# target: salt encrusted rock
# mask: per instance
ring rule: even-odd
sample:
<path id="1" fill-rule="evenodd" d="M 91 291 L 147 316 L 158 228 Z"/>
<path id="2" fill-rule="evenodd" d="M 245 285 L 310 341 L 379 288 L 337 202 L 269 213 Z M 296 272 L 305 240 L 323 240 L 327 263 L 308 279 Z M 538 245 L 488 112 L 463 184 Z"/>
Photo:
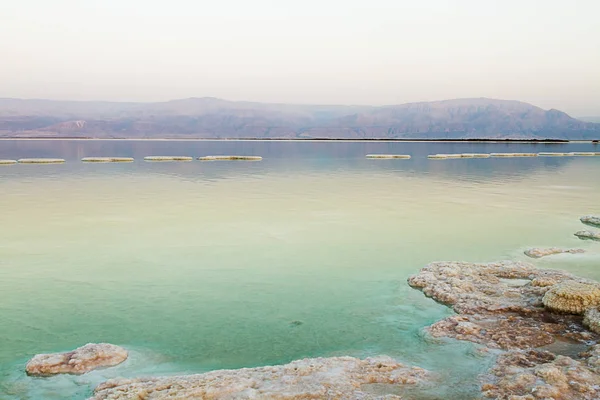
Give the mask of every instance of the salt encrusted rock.
<path id="1" fill-rule="evenodd" d="M 585 231 L 580 231 L 575 233 L 575 236 L 579 237 L 580 239 L 589 240 L 593 240 L 600 241 L 600 234 L 599 232 Z"/>
<path id="2" fill-rule="evenodd" d="M 82 374 L 98 368 L 109 367 L 117 365 L 121 363 L 127 359 L 128 353 L 124 348 L 114 345 L 105 343 L 95 344 L 90 343 L 78 348 L 73 351 L 63 353 L 39 354 L 33 357 L 26 365 L 26 372 L 30 375 L 51 375 L 64 373 L 73 374 Z"/>
<path id="3" fill-rule="evenodd" d="M 567 314 L 553 314 L 543 307 L 542 298 L 553 285 L 567 281 L 591 284 L 592 282 L 581 279 L 562 271 L 538 269 L 530 264 L 522 262 L 503 262 L 483 264 L 460 262 L 436 262 L 428 265 L 407 281 L 411 286 L 422 289 L 424 294 L 440 302 L 450 306 L 461 315 L 449 317 L 430 326 L 427 331 L 434 337 L 450 337 L 482 344 L 492 348 L 513 349 L 536 347 L 553 343 L 557 337 L 568 337 L 574 341 L 585 342 L 593 335 L 586 331 L 581 322 L 581 317 Z"/>
<path id="4" fill-rule="evenodd" d="M 534 248 L 526 250 L 524 254 L 532 258 L 541 258 L 545 256 L 566 253 L 575 254 L 579 253 L 583 253 L 586 251 L 582 249 L 562 249 L 554 247 L 550 248 Z"/>
<path id="5" fill-rule="evenodd" d="M 237 370 L 222 370 L 196 375 L 134 379 L 122 379 L 110 380 L 96 387 L 92 400 L 142 399 L 146 400 L 169 399 L 330 399 L 401 399 L 392 390 L 399 385 L 414 385 L 424 380 L 430 374 L 421 368 L 404 366 L 386 355 L 362 360 L 350 357 L 319 358 L 294 361 L 285 365 L 241 369 Z M 378 384 L 378 393 L 373 393 L 373 389 L 362 391 L 373 384 Z"/>
<path id="6" fill-rule="evenodd" d="M 554 311 L 575 314 L 583 314 L 587 308 L 600 305 L 600 285 L 591 283 L 584 283 L 573 281 L 566 281 L 550 287 L 543 297 L 543 304 L 548 308 Z"/>
<path id="7" fill-rule="evenodd" d="M 595 346 L 590 353 L 586 354 L 584 360 L 580 361 L 564 356 L 558 356 L 550 352 L 534 350 L 520 351 L 513 351 L 500 355 L 490 373 L 485 376 L 482 391 L 485 398 L 513 400 L 520 399 L 553 399 L 576 400 L 592 400 L 600 398 L 600 376 L 597 369 L 599 346 Z"/>
<path id="8" fill-rule="evenodd" d="M 588 215 L 589 216 L 584 216 L 580 218 L 580 221 L 585 224 L 597 227 L 600 227 L 600 217 Z"/>
<path id="9" fill-rule="evenodd" d="M 586 327 L 592 331 L 596 333 L 600 334 L 600 310 L 596 307 L 592 307 L 585 310 L 583 323 Z"/>

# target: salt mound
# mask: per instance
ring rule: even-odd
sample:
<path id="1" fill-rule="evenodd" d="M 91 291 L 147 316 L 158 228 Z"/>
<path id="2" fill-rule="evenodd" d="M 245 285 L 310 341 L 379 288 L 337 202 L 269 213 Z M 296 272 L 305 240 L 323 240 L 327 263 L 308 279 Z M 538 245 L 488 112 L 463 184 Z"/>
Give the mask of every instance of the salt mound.
<path id="1" fill-rule="evenodd" d="M 580 221 L 585 224 L 593 226 L 600 227 L 600 217 L 594 216 L 588 215 L 590 216 L 584 216 L 580 218 Z"/>
<path id="2" fill-rule="evenodd" d="M 83 374 L 98 368 L 115 366 L 126 360 L 128 356 L 128 352 L 121 347 L 114 345 L 105 343 L 95 344 L 90 343 L 69 352 L 62 353 L 40 354 L 33 357 L 26 365 L 26 372 L 30 375 L 50 375 L 66 373 L 71 374 Z"/>
<path id="3" fill-rule="evenodd" d="M 596 284 L 573 281 L 565 281 L 551 287 L 545 294 L 542 300 L 545 307 L 554 311 L 573 314 L 583 314 L 587 308 L 600 305 L 600 285 Z"/>
<path id="4" fill-rule="evenodd" d="M 583 240 L 595 240 L 600 241 L 600 233 L 596 232 L 588 231 L 580 231 L 573 234 Z"/>

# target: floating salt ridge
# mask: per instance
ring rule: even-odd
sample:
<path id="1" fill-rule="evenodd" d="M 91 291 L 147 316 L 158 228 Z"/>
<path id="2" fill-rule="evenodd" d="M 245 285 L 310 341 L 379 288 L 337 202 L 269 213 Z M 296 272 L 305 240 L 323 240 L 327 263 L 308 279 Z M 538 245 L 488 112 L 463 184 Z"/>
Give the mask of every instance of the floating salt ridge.
<path id="1" fill-rule="evenodd" d="M 65 161 L 64 159 L 52 158 L 23 158 L 25 159 L 20 159 L 19 158 L 18 163 L 25 164 L 49 164 L 64 163 Z"/>
<path id="2" fill-rule="evenodd" d="M 198 160 L 203 161 L 216 161 L 235 160 L 258 161 L 262 160 L 262 156 L 247 156 L 233 155 L 231 156 L 223 155 L 221 156 L 208 156 L 198 157 Z"/>
<path id="3" fill-rule="evenodd" d="M 411 157 L 410 155 L 396 154 L 368 154 L 367 153 L 366 158 L 375 159 L 410 159 Z"/>
<path id="4" fill-rule="evenodd" d="M 95 163 L 101 163 L 122 162 L 133 162 L 135 158 L 125 157 L 86 157 L 81 159 L 82 162 Z"/>
<path id="5" fill-rule="evenodd" d="M 17 162 L 16 160 L 0 159 L 0 165 L 9 165 L 16 164 Z"/>
<path id="6" fill-rule="evenodd" d="M 193 157 L 185 156 L 148 156 L 143 158 L 146 161 L 193 161 Z"/>
<path id="7" fill-rule="evenodd" d="M 492 157 L 536 157 L 539 155 L 536 153 L 490 153 L 491 158 Z"/>

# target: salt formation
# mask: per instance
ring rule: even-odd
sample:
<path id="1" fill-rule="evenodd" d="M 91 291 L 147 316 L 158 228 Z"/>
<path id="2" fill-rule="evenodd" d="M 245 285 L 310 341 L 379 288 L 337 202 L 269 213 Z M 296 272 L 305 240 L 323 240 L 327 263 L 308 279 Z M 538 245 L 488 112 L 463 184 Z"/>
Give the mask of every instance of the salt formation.
<path id="1" fill-rule="evenodd" d="M 127 157 L 86 157 L 81 159 L 82 162 L 95 162 L 100 163 L 119 162 L 133 162 L 134 160 L 133 158 Z"/>
<path id="2" fill-rule="evenodd" d="M 209 156 L 199 157 L 198 160 L 205 161 L 214 161 L 235 160 L 258 161 L 259 161 L 263 158 L 259 156 L 244 156 L 234 155 L 232 156 Z"/>
<path id="3" fill-rule="evenodd" d="M 485 398 L 521 400 L 548 399 L 575 399 L 588 400 L 600 398 L 600 346 L 596 344 L 600 338 L 597 334 L 600 330 L 600 284 L 557 270 L 536 269 L 532 264 L 520 262 L 502 262 L 483 264 L 460 262 L 438 262 L 430 264 L 408 280 L 411 286 L 422 289 L 424 294 L 452 307 L 458 313 L 426 328 L 433 337 L 450 337 L 482 344 L 488 347 L 508 351 L 499 355 L 494 367 L 483 378 L 482 393 Z M 570 348 L 581 348 L 594 345 L 583 354 L 559 354 Z M 541 346 L 548 346 L 553 352 L 540 350 Z"/>
<path id="4" fill-rule="evenodd" d="M 600 241 L 600 233 L 596 232 L 588 231 L 580 231 L 575 233 L 575 236 L 579 237 L 580 239 L 589 240 L 595 240 Z"/>
<path id="5" fill-rule="evenodd" d="M 143 158 L 146 161 L 192 161 L 193 159 L 192 157 L 184 156 L 148 156 Z"/>
<path id="6" fill-rule="evenodd" d="M 600 227 L 600 217 L 588 215 L 589 216 L 584 216 L 580 218 L 580 221 L 585 224 L 593 226 Z"/>
<path id="7" fill-rule="evenodd" d="M 415 385 L 426 379 L 430 373 L 418 367 L 408 367 L 386 356 L 381 356 L 362 360 L 351 357 L 318 358 L 298 360 L 284 365 L 232 370 L 220 370 L 196 375 L 133 379 L 120 379 L 110 380 L 96 387 L 92 400 L 143 399 L 147 400 L 168 399 L 341 399 L 401 399 L 395 394 L 399 385 Z"/>
<path id="8" fill-rule="evenodd" d="M 29 164 L 43 164 L 60 163 L 64 163 L 65 161 L 64 159 L 52 158 L 23 158 L 25 159 L 20 159 L 19 158 L 18 163 Z"/>
<path id="9" fill-rule="evenodd" d="M 66 373 L 71 374 L 82 374 L 98 368 L 109 367 L 117 365 L 126 360 L 128 356 L 128 352 L 121 347 L 114 345 L 105 343 L 95 344 L 90 343 L 69 352 L 62 353 L 40 354 L 33 357 L 26 365 L 26 372 L 30 375 L 50 375 Z"/>
<path id="10" fill-rule="evenodd" d="M 570 357 L 557 355 L 550 352 L 531 349 L 524 351 L 512 351 L 499 356 L 496 364 L 484 378 L 482 391 L 485 398 L 516 400 L 554 399 L 579 399 L 592 400 L 600 398 L 600 346 L 594 346 L 591 351 L 584 355 L 583 360 L 576 360 Z"/>
<path id="11" fill-rule="evenodd" d="M 370 154 L 366 155 L 366 158 L 375 159 L 410 159 L 411 157 L 410 155 L 394 154 Z"/>
<path id="12" fill-rule="evenodd" d="M 575 314 L 583 314 L 587 308 L 600 305 L 600 285 L 593 283 L 585 283 L 573 281 L 564 281 L 551 287 L 545 294 L 542 300 L 545 307 L 554 311 Z"/>
<path id="13" fill-rule="evenodd" d="M 550 248 L 532 248 L 525 251 L 524 254 L 532 258 L 540 258 L 551 255 L 566 253 L 575 254 L 579 253 L 583 253 L 586 251 L 582 249 L 564 249 L 554 247 Z"/>

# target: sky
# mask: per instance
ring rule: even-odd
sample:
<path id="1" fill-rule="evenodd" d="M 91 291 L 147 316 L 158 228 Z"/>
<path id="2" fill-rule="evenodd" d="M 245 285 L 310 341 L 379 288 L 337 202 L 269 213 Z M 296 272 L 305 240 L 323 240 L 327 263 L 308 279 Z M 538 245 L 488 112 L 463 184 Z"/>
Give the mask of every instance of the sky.
<path id="1" fill-rule="evenodd" d="M 37 98 L 72 100 L 161 101 L 179 98 L 211 96 L 232 100 L 291 103 L 380 105 L 468 97 L 486 97 L 526 101 L 546 109 L 557 108 L 575 116 L 600 115 L 600 0 L 343 0 L 101 0 L 0 0 L 0 97 Z"/>

